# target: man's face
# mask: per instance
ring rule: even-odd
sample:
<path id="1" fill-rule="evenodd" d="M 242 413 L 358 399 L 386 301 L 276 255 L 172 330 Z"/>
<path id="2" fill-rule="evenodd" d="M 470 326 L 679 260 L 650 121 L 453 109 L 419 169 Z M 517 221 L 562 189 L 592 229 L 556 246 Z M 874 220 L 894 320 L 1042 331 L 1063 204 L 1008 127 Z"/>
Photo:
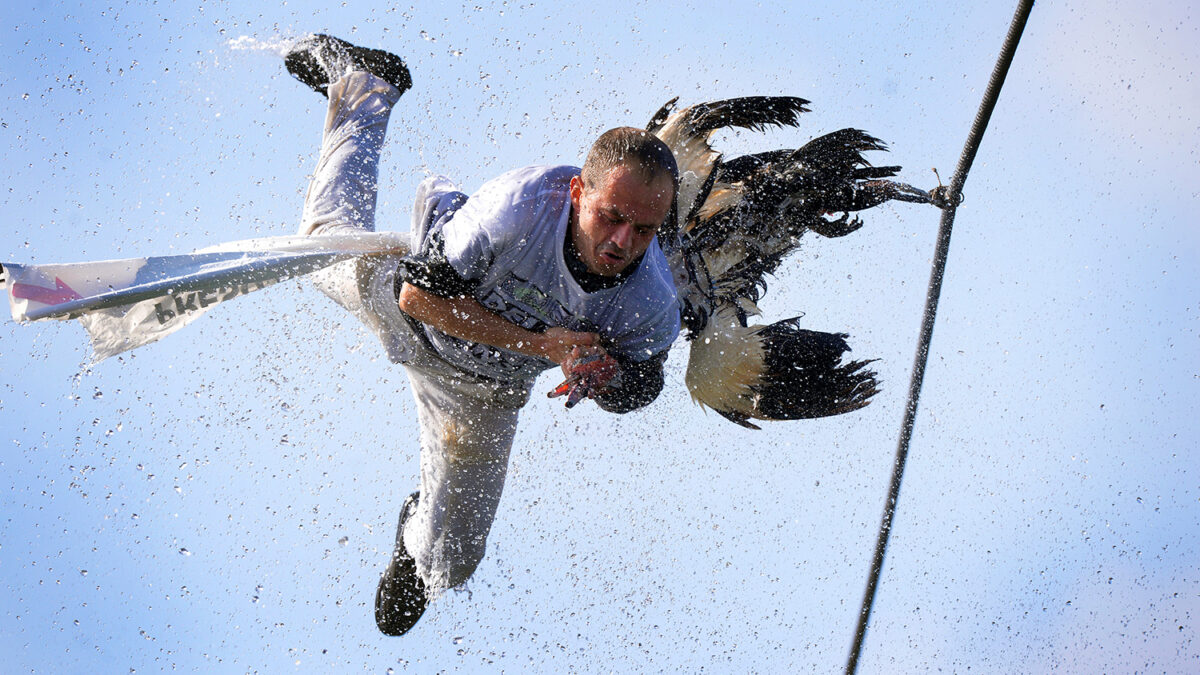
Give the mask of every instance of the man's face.
<path id="1" fill-rule="evenodd" d="M 621 164 L 610 171 L 591 190 L 585 187 L 580 177 L 572 178 L 570 192 L 572 206 L 571 237 L 576 250 L 590 272 L 607 277 L 616 276 L 644 254 L 669 212 L 673 199 L 673 184 L 669 175 L 659 175 L 648 184 L 634 171 Z"/>

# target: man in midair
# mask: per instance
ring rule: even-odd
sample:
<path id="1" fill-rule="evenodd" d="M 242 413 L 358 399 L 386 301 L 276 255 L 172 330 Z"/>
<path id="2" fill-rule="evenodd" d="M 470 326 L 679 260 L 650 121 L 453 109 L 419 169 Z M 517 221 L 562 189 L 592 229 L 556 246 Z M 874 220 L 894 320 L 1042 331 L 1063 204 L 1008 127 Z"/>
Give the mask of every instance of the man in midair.
<path id="1" fill-rule="evenodd" d="M 376 622 L 383 633 L 400 636 L 414 626 L 432 597 L 467 580 L 481 560 L 503 486 L 518 416 L 539 373 L 559 365 L 567 380 L 552 394 L 568 396 L 568 407 L 587 397 L 609 412 L 624 413 L 651 403 L 662 389 L 665 354 L 679 332 L 680 320 L 674 285 L 655 233 L 672 211 L 679 178 L 674 158 L 663 142 L 641 130 L 625 127 L 606 131 L 591 148 L 583 166 L 535 166 L 510 171 L 488 182 L 469 198 L 442 176 L 427 178 L 418 188 L 412 216 L 411 256 L 382 263 L 359 260 L 336 267 L 317 281 L 321 289 L 357 316 L 381 339 L 391 360 L 405 365 L 416 401 L 421 432 L 421 486 L 402 505 L 394 553 L 376 591 Z M 391 110 L 412 81 L 403 60 L 387 52 L 357 47 L 333 37 L 317 35 L 298 41 L 284 58 L 289 73 L 330 99 L 320 156 L 305 202 L 300 234 L 315 235 L 374 230 L 378 160 Z"/>

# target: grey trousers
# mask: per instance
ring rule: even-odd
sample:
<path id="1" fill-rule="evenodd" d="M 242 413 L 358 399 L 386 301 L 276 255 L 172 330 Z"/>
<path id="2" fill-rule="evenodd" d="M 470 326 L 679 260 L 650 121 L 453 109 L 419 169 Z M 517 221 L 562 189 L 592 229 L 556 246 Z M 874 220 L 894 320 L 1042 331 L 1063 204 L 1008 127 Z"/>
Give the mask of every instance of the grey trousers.
<path id="1" fill-rule="evenodd" d="M 391 360 L 405 365 L 416 404 L 420 430 L 420 498 L 417 511 L 406 524 L 402 540 L 432 594 L 466 582 L 484 556 L 487 537 L 500 500 L 520 408 L 528 401 L 530 383 L 508 384 L 484 379 L 454 368 L 440 358 L 398 308 L 394 289 L 397 259 L 357 260 L 339 264 L 313 277 L 318 287 L 358 318 L 380 338 Z M 399 96 L 394 87 L 367 73 L 353 72 L 328 87 L 329 103 L 319 160 L 306 197 L 300 233 L 315 236 L 359 230 L 374 231 L 379 158 L 390 113 Z M 454 187 L 448 179 L 432 176 L 419 187 L 412 215 L 412 249 L 419 250 L 436 208 Z M 409 490 L 405 485 L 389 496 L 398 506 Z"/>

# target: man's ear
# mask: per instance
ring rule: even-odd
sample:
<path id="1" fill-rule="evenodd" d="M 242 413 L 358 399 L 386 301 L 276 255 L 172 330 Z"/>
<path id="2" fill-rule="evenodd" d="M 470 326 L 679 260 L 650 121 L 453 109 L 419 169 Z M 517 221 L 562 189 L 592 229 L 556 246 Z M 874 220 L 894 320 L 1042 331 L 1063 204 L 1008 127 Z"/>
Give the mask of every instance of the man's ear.
<path id="1" fill-rule="evenodd" d="M 572 207 L 576 214 L 579 212 L 583 186 L 582 180 L 580 176 L 573 176 L 570 182 L 569 189 L 570 198 Z"/>

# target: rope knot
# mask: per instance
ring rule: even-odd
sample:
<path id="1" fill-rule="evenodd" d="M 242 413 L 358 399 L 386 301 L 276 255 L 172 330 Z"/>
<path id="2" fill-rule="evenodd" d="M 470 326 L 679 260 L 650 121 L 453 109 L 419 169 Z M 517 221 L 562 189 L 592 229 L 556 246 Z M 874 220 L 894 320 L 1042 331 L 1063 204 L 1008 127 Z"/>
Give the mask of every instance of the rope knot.
<path id="1" fill-rule="evenodd" d="M 964 197 L 961 192 L 955 193 L 951 193 L 950 186 L 940 185 L 929 192 L 930 199 L 930 203 L 938 208 L 943 209 L 955 208 L 963 202 Z"/>

